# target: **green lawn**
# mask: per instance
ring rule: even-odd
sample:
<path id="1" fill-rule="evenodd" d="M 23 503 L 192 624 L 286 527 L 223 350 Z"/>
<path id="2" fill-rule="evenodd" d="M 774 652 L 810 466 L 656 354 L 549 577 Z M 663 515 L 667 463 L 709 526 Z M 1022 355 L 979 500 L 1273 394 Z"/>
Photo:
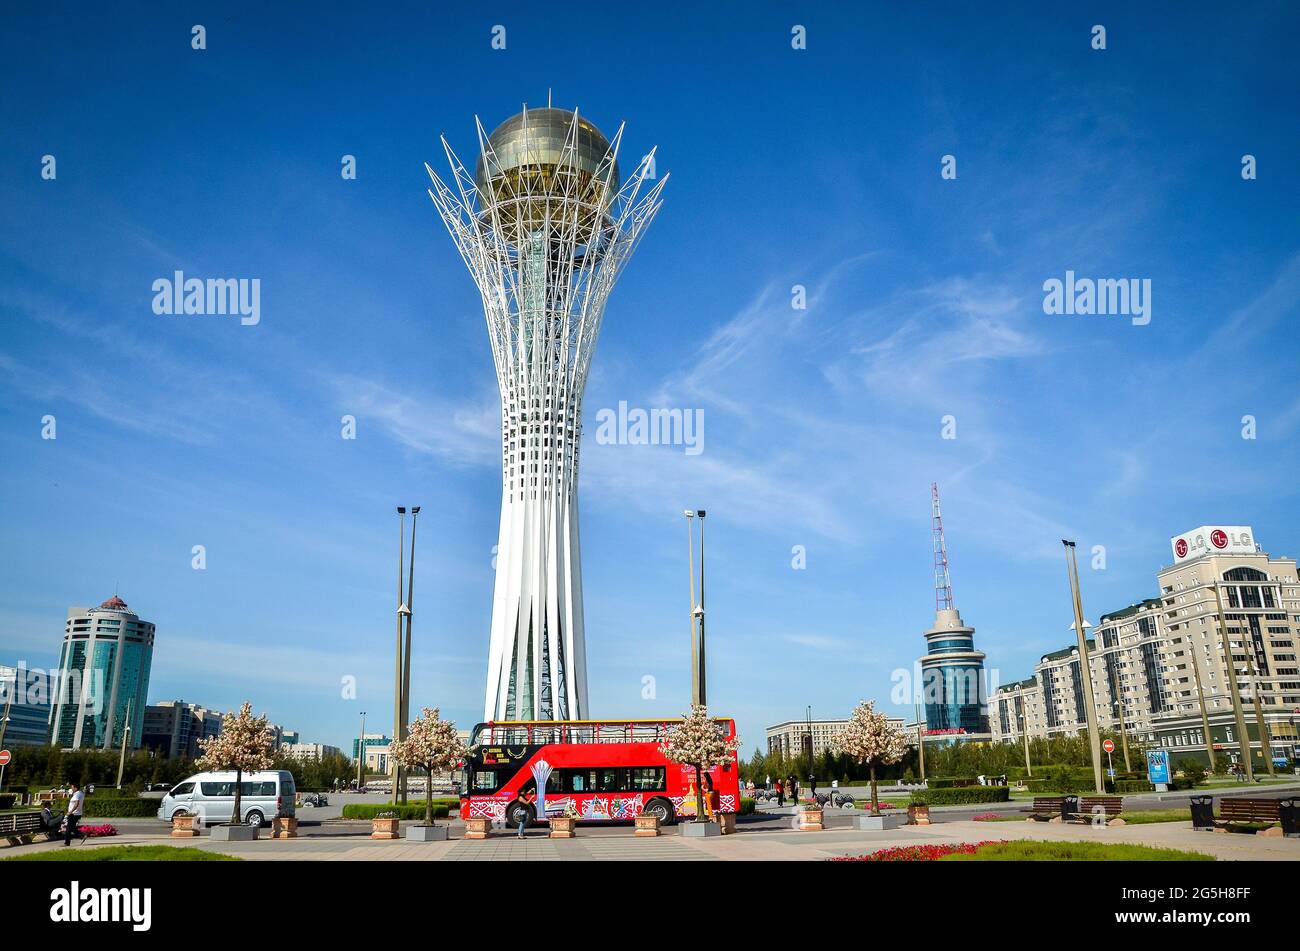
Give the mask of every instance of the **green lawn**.
<path id="1" fill-rule="evenodd" d="M 118 846 L 94 847 L 76 846 L 12 857 L 2 860 L 11 862 L 32 861 L 80 861 L 110 862 L 119 861 L 242 861 L 235 857 L 194 848 L 154 845 L 146 846 L 122 845 Z"/>
<path id="2" fill-rule="evenodd" d="M 942 857 L 938 861 L 1214 861 L 1214 857 L 1200 853 L 1135 845 L 1087 842 L 1040 842 L 1016 841 L 985 846 L 973 854 L 955 854 Z"/>
<path id="3" fill-rule="evenodd" d="M 1123 811 L 1119 817 L 1131 825 L 1183 821 L 1190 823 L 1190 810 L 1187 806 L 1182 808 L 1153 810 Z M 1027 814 L 1018 812 L 1007 815 L 1000 815 L 996 818 L 980 820 L 986 822 L 998 822 L 1023 821 L 1027 820 Z"/>

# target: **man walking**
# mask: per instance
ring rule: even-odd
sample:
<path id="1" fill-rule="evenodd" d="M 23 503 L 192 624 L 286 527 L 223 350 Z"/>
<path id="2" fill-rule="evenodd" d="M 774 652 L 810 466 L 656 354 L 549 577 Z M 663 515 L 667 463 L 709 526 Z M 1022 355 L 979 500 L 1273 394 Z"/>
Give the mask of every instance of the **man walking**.
<path id="1" fill-rule="evenodd" d="M 78 782 L 74 782 L 70 784 L 72 791 L 64 821 L 65 825 L 65 836 L 64 847 L 70 846 L 73 837 L 77 834 L 77 827 L 84 810 L 84 795 Z"/>

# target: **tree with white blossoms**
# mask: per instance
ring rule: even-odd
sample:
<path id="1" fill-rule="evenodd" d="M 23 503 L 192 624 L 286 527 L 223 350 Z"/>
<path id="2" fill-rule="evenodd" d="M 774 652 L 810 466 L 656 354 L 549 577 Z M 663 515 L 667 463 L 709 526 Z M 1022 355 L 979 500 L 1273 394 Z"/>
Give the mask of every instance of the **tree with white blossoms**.
<path id="1" fill-rule="evenodd" d="M 410 725 L 407 738 L 393 741 L 389 751 L 390 757 L 403 767 L 423 769 L 428 777 L 426 792 L 425 826 L 433 825 L 432 802 L 433 772 L 449 771 L 465 758 L 467 750 L 457 734 L 454 722 L 440 720 L 438 708 L 423 708 L 421 717 Z"/>
<path id="2" fill-rule="evenodd" d="M 241 824 L 241 789 L 243 773 L 269 769 L 272 765 L 274 739 L 268 727 L 268 716 L 253 717 L 251 703 L 244 702 L 238 713 L 228 713 L 223 716 L 221 731 L 217 736 L 204 738 L 199 742 L 201 754 L 195 765 L 201 771 L 235 770 L 233 825 Z"/>
<path id="3" fill-rule="evenodd" d="M 907 752 L 907 734 L 893 726 L 885 715 L 874 710 L 874 701 L 861 701 L 853 712 L 846 727 L 833 739 L 833 746 L 837 753 L 846 755 L 858 764 L 869 765 L 872 801 L 871 815 L 880 815 L 876 775 L 876 767 L 899 762 Z"/>
<path id="4" fill-rule="evenodd" d="M 666 742 L 660 746 L 660 750 L 669 761 L 694 767 L 695 773 L 696 805 L 695 822 L 706 822 L 702 782 L 703 771 L 716 766 L 733 762 L 737 750 L 740 744 L 739 738 L 726 739 L 720 724 L 709 716 L 704 705 L 692 705 L 690 714 L 685 716 L 681 724 L 669 729 Z"/>

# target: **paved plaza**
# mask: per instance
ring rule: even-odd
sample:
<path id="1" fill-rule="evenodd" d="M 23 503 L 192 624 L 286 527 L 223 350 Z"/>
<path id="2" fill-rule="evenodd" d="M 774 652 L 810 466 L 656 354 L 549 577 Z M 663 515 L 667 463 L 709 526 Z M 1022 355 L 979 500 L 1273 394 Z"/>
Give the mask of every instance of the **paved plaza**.
<path id="1" fill-rule="evenodd" d="M 247 843 L 215 843 L 209 838 L 171 839 L 163 829 L 148 832 L 125 830 L 121 835 L 74 844 L 74 849 L 90 849 L 105 845 L 140 844 L 186 846 L 217 851 L 247 860 L 330 861 L 608 861 L 631 860 L 670 861 L 692 860 L 815 861 L 903 845 L 945 844 L 994 840 L 1076 841 L 1137 844 L 1201 852 L 1223 860 L 1300 860 L 1300 839 L 1194 831 L 1189 821 L 1111 827 L 1033 822 L 946 821 L 927 826 L 905 826 L 884 833 L 853 830 L 846 820 L 819 832 L 801 832 L 789 827 L 777 815 L 739 824 L 736 835 L 708 838 L 686 838 L 674 827 L 658 838 L 636 838 L 630 826 L 582 827 L 574 839 L 549 839 L 544 829 L 533 829 L 525 840 L 504 830 L 483 841 L 463 839 L 464 825 L 452 820 L 450 841 L 430 843 L 371 840 L 366 826 L 356 823 L 326 823 L 315 832 L 288 840 L 261 839 Z M 0 857 L 64 848 L 60 842 L 42 842 L 0 850 Z"/>

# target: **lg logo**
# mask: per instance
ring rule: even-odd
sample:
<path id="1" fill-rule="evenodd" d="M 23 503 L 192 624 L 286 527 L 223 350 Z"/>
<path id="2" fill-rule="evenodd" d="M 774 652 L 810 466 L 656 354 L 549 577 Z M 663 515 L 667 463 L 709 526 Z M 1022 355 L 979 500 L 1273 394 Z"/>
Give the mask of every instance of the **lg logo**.
<path id="1" fill-rule="evenodd" d="M 1175 553 L 1178 558 L 1182 558 L 1186 556 L 1189 550 L 1187 541 L 1181 538 L 1176 541 L 1175 548 Z"/>
<path id="2" fill-rule="evenodd" d="M 1211 543 L 1215 548 L 1222 549 L 1226 548 L 1228 544 L 1228 535 L 1222 530 L 1216 529 L 1211 532 L 1210 539 Z"/>

